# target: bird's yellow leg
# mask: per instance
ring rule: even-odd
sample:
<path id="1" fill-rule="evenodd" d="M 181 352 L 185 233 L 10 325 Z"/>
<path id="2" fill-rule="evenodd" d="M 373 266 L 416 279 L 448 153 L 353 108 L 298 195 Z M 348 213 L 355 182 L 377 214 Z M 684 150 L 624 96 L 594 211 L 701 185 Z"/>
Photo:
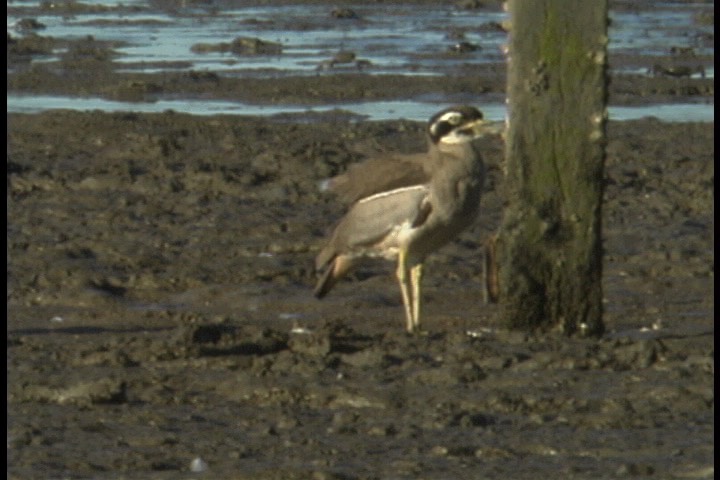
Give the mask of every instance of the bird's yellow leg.
<path id="1" fill-rule="evenodd" d="M 411 295 L 409 282 L 411 281 L 407 266 L 407 252 L 401 248 L 398 257 L 398 265 L 396 275 L 400 286 L 406 317 L 406 328 L 408 332 L 412 333 L 414 328 L 414 323 L 413 318 Z"/>
<path id="2" fill-rule="evenodd" d="M 412 302 L 412 310 L 413 326 L 414 330 L 419 330 L 420 326 L 420 314 L 421 296 L 420 289 L 421 291 L 422 270 L 423 264 L 417 264 L 411 268 Z"/>

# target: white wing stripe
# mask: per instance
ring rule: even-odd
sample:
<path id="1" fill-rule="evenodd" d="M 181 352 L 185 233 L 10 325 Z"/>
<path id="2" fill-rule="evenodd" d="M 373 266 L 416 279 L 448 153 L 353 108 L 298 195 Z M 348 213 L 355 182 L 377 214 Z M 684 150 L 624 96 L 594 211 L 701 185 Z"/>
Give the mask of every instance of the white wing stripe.
<path id="1" fill-rule="evenodd" d="M 405 187 L 400 188 L 378 193 L 362 199 L 357 202 L 359 204 L 371 201 L 378 199 L 387 197 L 398 194 L 413 191 L 428 191 L 427 185 L 419 184 L 421 185 L 416 185 Z"/>

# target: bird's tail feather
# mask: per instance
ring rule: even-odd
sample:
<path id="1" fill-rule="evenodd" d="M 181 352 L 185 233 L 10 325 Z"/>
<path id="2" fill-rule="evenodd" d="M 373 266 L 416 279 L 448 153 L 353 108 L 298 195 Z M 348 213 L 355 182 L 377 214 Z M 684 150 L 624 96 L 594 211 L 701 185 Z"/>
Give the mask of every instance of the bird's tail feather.
<path id="1" fill-rule="evenodd" d="M 352 257 L 340 254 L 333 257 L 331 261 L 327 263 L 325 269 L 321 271 L 320 277 L 314 290 L 314 294 L 317 298 L 321 299 L 333 288 L 337 281 L 347 274 L 353 267 L 354 263 Z"/>
<path id="2" fill-rule="evenodd" d="M 334 271 L 334 264 L 331 263 L 322 273 L 317 283 L 313 293 L 316 298 L 321 299 L 330 291 L 335 284 L 338 279 L 333 275 Z"/>

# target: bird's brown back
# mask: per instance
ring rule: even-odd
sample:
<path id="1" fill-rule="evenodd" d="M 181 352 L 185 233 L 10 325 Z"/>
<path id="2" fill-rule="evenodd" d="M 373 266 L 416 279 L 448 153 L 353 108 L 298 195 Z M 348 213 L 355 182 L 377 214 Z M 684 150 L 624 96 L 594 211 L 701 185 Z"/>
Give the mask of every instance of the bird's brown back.
<path id="1" fill-rule="evenodd" d="M 422 154 L 400 155 L 386 155 L 369 159 L 353 165 L 344 173 L 330 179 L 327 186 L 328 190 L 338 195 L 341 200 L 349 204 L 378 193 L 400 188 L 427 183 L 430 179 L 427 162 L 427 153 Z"/>

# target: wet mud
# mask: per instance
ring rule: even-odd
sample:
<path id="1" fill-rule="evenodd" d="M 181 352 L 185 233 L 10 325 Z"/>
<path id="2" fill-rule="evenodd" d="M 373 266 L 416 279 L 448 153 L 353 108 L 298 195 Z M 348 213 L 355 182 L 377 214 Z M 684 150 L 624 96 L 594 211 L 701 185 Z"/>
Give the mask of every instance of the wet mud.
<path id="1" fill-rule="evenodd" d="M 651 119 L 610 125 L 605 214 L 607 335 L 598 341 L 504 331 L 497 307 L 481 302 L 481 243 L 498 223 L 502 204 L 501 142 L 485 146 L 492 175 L 478 224 L 428 261 L 425 293 L 427 337 L 404 334 L 399 294 L 389 268 L 360 272 L 321 302 L 312 298 L 312 258 L 341 208 L 317 192 L 316 182 L 362 158 L 386 149 L 414 151 L 422 147 L 422 124 L 410 122 L 342 122 L 319 118 L 303 123 L 257 118 L 55 112 L 10 116 L 8 263 L 9 472 L 13 478 L 173 478 L 190 473 L 193 458 L 207 463 L 207 478 L 486 478 L 536 478 L 538 470 L 582 478 L 646 475 L 709 478 L 713 455 L 713 124 L 664 124 Z"/>
<path id="2" fill-rule="evenodd" d="M 482 301 L 482 243 L 500 222 L 503 202 L 502 145 L 497 137 L 483 140 L 490 176 L 476 225 L 428 260 L 424 282 L 424 335 L 407 335 L 403 329 L 402 305 L 390 264 L 360 270 L 322 301 L 312 298 L 313 258 L 343 207 L 318 191 L 317 182 L 379 152 L 423 150 L 423 124 L 409 121 L 358 122 L 340 113 L 258 117 L 53 111 L 37 115 L 8 114 L 8 245 L 8 478 L 458 479 L 463 478 L 712 478 L 714 474 L 714 216 L 714 125 L 710 123 L 665 123 L 649 119 L 609 124 L 604 213 L 604 281 L 606 334 L 600 339 L 567 338 L 553 333 L 533 334 L 505 330 L 499 307 Z M 313 89 L 321 99 L 339 95 L 313 77 L 291 79 L 307 87 L 266 81 L 253 90 L 260 101 Z M 345 92 L 373 91 L 374 77 L 356 74 L 325 80 L 342 84 Z M 687 94 L 704 79 L 649 77 L 648 82 L 673 81 L 675 95 Z M 234 96 L 209 73 L 197 89 Z M 96 90 L 127 80 L 98 68 Z M 629 81 L 631 102 L 649 102 L 654 95 Z M 85 60 L 93 64 L 111 56 L 89 50 Z M 72 87 L 49 76 L 51 91 Z M 27 81 L 12 73 L 7 88 Z"/>

